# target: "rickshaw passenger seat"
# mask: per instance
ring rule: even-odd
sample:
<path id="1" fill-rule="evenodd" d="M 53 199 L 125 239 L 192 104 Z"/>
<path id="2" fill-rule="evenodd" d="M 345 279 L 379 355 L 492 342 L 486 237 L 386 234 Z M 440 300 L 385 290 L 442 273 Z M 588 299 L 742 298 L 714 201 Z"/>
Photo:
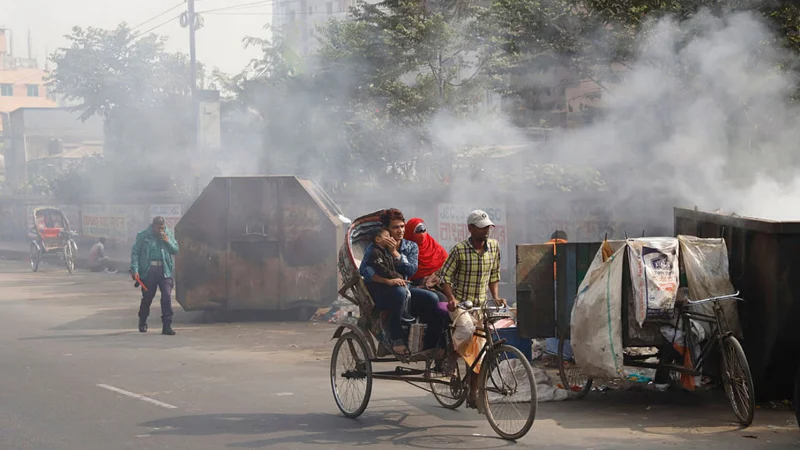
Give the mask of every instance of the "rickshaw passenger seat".
<path id="1" fill-rule="evenodd" d="M 43 238 L 57 238 L 62 231 L 62 228 L 42 228 L 41 227 L 40 232 Z"/>

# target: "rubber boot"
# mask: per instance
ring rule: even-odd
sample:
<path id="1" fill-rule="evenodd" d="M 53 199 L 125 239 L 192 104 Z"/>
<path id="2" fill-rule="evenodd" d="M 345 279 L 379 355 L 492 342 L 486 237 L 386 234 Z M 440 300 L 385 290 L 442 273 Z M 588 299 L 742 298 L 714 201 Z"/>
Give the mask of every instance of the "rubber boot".
<path id="1" fill-rule="evenodd" d="M 139 321 L 138 328 L 139 332 L 144 333 L 148 331 L 148 327 L 145 319 L 140 318 Z"/>
<path id="2" fill-rule="evenodd" d="M 169 335 L 171 336 L 176 334 L 176 332 L 172 329 L 171 325 L 171 321 L 164 321 L 163 323 L 162 334 L 165 335 Z"/>

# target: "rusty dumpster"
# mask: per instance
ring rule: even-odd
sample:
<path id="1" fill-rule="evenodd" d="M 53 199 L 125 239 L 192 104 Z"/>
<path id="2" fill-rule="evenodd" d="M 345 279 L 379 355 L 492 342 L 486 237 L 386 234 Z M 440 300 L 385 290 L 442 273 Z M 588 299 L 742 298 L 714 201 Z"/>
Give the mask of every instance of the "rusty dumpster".
<path id="1" fill-rule="evenodd" d="M 218 177 L 213 179 L 176 225 L 175 230 L 180 249 L 176 262 L 176 298 L 185 311 L 296 311 L 298 317 L 310 317 L 316 308 L 330 305 L 337 297 L 337 251 L 344 237 L 347 220 L 332 200 L 314 182 L 290 176 L 253 176 L 249 177 Z"/>
<path id="2" fill-rule="evenodd" d="M 745 303 L 738 305 L 744 338 L 743 344 L 755 383 L 756 394 L 759 400 L 774 400 L 791 398 L 793 377 L 800 365 L 800 222 L 780 222 L 676 208 L 674 212 L 674 234 L 688 234 L 700 237 L 723 237 L 727 243 L 730 265 L 730 278 L 736 289 L 740 291 Z"/>

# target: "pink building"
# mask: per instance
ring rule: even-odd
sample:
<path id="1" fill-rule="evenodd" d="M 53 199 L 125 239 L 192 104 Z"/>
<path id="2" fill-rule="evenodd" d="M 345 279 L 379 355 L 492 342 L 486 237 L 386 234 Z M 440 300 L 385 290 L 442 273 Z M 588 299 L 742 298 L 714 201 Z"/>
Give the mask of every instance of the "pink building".
<path id="1" fill-rule="evenodd" d="M 28 58 L 16 58 L 13 54 L 10 44 L 11 30 L 0 29 L 0 116 L 23 107 L 56 107 L 57 103 L 47 97 L 47 89 L 45 85 L 45 71 L 39 68 L 36 60 Z M 0 121 L 0 132 L 2 132 L 2 125 Z"/>

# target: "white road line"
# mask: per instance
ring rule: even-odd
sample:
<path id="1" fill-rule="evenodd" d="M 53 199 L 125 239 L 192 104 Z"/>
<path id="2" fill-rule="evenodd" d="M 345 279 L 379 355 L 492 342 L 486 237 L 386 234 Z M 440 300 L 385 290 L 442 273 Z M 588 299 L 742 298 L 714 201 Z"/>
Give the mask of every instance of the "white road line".
<path id="1" fill-rule="evenodd" d="M 97 386 L 126 396 L 144 401 L 155 405 L 169 409 L 177 409 L 177 407 L 173 405 L 166 403 L 147 397 L 128 391 L 108 385 L 104 384 L 97 384 Z"/>

